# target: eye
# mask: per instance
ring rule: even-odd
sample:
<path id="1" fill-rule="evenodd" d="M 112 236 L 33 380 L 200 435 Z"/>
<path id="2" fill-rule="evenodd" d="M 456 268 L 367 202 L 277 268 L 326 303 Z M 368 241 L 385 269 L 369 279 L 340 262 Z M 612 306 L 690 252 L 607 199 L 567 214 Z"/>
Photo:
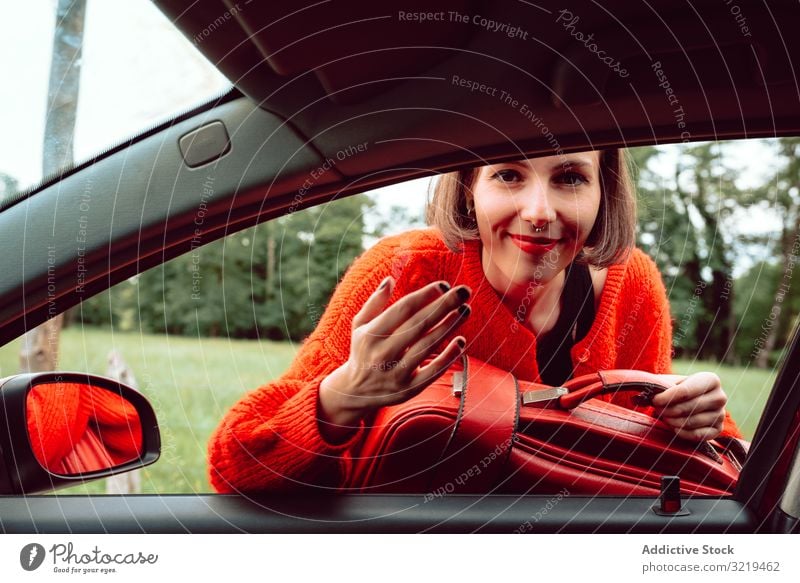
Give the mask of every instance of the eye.
<path id="1" fill-rule="evenodd" d="M 494 173 L 491 177 L 492 180 L 495 180 L 504 184 L 514 184 L 522 181 L 522 177 L 521 173 L 515 170 L 511 169 L 502 169 Z"/>
<path id="2" fill-rule="evenodd" d="M 575 171 L 565 171 L 554 177 L 554 181 L 558 184 L 575 187 L 588 183 L 589 181 L 587 177 L 579 172 Z"/>

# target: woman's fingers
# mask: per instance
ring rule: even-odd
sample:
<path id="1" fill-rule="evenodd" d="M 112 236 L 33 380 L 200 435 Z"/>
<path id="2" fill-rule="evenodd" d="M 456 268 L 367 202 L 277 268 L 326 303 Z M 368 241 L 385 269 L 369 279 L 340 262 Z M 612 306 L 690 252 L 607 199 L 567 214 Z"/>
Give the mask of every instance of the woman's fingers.
<path id="1" fill-rule="evenodd" d="M 433 301 L 442 297 L 449 289 L 449 285 L 444 282 L 434 282 L 406 295 L 398 300 L 381 314 L 372 320 L 368 328 L 369 334 L 380 337 L 388 337 L 400 326 L 413 316 L 417 314 Z"/>
<path id="2" fill-rule="evenodd" d="M 459 336 L 453 339 L 442 352 L 435 357 L 430 363 L 418 369 L 411 382 L 410 390 L 415 394 L 422 390 L 441 376 L 453 363 L 462 353 L 466 345 L 465 339 Z"/>
<path id="3" fill-rule="evenodd" d="M 361 309 L 354 317 L 352 321 L 352 328 L 353 330 L 372 321 L 376 317 L 382 313 L 390 297 L 394 282 L 393 278 L 390 276 L 383 280 L 364 304 Z"/>
<path id="4" fill-rule="evenodd" d="M 415 370 L 426 359 L 430 356 L 432 349 L 441 344 L 442 340 L 448 336 L 470 316 L 471 310 L 469 304 L 463 304 L 456 309 L 451 311 L 432 329 L 424 336 L 412 345 L 409 348 L 402 360 L 407 366 L 407 370 Z"/>
<path id="5" fill-rule="evenodd" d="M 719 377 L 713 373 L 702 372 L 686 377 L 671 388 L 653 397 L 652 402 L 653 406 L 669 416 L 685 416 L 695 412 L 718 407 L 724 407 L 727 401 L 725 394 L 722 390 Z"/>
<path id="6" fill-rule="evenodd" d="M 663 392 L 658 394 L 653 397 L 652 402 L 653 406 L 660 408 L 665 408 L 694 399 L 706 392 L 706 387 L 693 381 L 691 377 L 687 377 L 682 380 L 680 380 L 672 387 Z"/>
<path id="7" fill-rule="evenodd" d="M 673 387 L 655 396 L 653 402 L 658 417 L 674 428 L 677 435 L 682 438 L 694 441 L 701 441 L 716 438 L 720 433 L 724 422 L 727 397 L 721 387 L 721 382 L 718 376 L 708 371 L 688 376 L 681 380 Z"/>
<path id="8" fill-rule="evenodd" d="M 421 338 L 427 336 L 434 328 L 438 328 L 443 320 L 454 312 L 457 308 L 468 300 L 471 292 L 467 286 L 458 286 L 430 303 L 414 314 L 403 323 L 393 332 L 392 337 L 403 346 L 411 346 Z"/>
<path id="9" fill-rule="evenodd" d="M 713 410 L 724 410 L 727 400 L 724 391 L 720 388 L 693 398 L 687 401 L 673 401 L 666 407 L 655 407 L 660 417 L 686 417 Z"/>
<path id="10" fill-rule="evenodd" d="M 716 427 L 721 429 L 725 416 L 723 411 L 708 411 L 699 414 L 686 417 L 661 417 L 662 421 L 675 428 L 688 430 L 692 430 L 707 427 Z"/>

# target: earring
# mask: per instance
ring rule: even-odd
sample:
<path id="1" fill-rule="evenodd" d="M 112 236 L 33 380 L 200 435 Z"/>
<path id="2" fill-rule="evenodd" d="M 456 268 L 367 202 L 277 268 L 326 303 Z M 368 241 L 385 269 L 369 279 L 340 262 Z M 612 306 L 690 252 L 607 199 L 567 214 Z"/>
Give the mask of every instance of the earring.
<path id="1" fill-rule="evenodd" d="M 466 202 L 466 207 L 468 216 L 469 215 L 473 214 L 474 208 L 474 204 L 471 199 L 467 199 Z"/>

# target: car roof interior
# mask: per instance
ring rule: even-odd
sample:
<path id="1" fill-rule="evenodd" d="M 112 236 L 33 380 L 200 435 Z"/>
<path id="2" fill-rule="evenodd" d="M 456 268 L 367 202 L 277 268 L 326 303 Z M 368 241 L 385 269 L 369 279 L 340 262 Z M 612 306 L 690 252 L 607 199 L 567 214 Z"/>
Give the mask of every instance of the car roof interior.
<path id="1" fill-rule="evenodd" d="M 597 2 L 575 2 L 566 13 L 560 2 L 476 2 L 449 0 L 432 5 L 423 1 L 254 3 L 163 1 L 156 2 L 194 44 L 246 95 L 290 123 L 325 158 L 353 143 L 370 142 L 368 151 L 337 163 L 337 171 L 348 177 L 397 166 L 441 167 L 473 157 L 509 154 L 509 143 L 525 155 L 553 150 L 553 143 L 521 112 L 523 103 L 554 133 L 563 149 L 639 143 L 753 137 L 798 132 L 798 80 L 790 57 L 800 52 L 799 40 L 791 27 L 799 15 L 796 2 L 773 2 L 758 7 L 745 5 L 738 17 L 718 2 L 675 3 L 667 1 L 614 3 L 612 11 Z M 406 14 L 440 12 L 439 20 L 414 21 Z M 679 127 L 674 110 L 682 105 L 687 128 Z M 486 85 L 486 92 L 459 83 L 460 79 Z M 611 59 L 602 60 L 590 49 L 593 42 Z M 667 79 L 675 96 L 668 96 L 658 71 Z M 220 26 L 206 35 L 210 23 L 222 17 Z M 467 24 L 455 15 L 470 15 Z"/>

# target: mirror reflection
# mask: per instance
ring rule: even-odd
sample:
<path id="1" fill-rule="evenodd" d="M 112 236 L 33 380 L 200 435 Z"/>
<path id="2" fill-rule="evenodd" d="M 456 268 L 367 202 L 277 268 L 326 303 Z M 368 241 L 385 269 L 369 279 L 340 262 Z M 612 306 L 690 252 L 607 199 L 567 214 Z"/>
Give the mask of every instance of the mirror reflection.
<path id="1" fill-rule="evenodd" d="M 54 382 L 34 386 L 27 395 L 27 423 L 32 449 L 39 463 L 50 472 L 57 475 L 72 476 L 115 467 L 138 458 L 143 453 L 142 427 L 136 408 L 124 398 L 110 390 L 86 384 L 63 382 Z"/>

